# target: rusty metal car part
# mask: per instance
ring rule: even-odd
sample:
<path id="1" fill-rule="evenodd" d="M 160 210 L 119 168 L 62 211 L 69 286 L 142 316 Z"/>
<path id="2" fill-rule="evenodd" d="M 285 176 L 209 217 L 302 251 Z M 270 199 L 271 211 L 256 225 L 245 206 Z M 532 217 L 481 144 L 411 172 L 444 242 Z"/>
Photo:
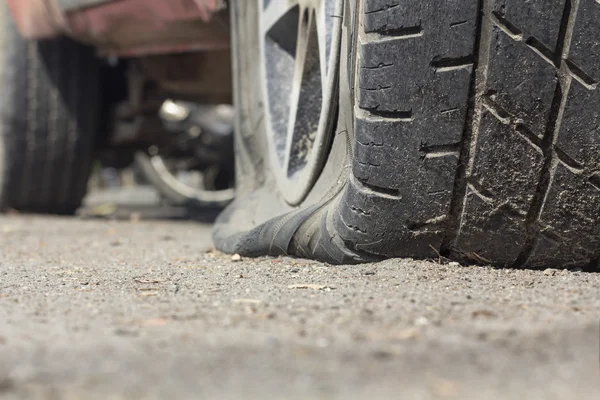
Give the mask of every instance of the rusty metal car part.
<path id="1" fill-rule="evenodd" d="M 152 56 L 145 64 L 138 59 L 126 61 L 127 95 L 111 107 L 109 122 L 107 144 L 104 158 L 119 159 L 118 154 L 133 154 L 136 166 L 144 175 L 171 203 L 196 207 L 221 206 L 229 202 L 234 196 L 233 185 L 234 167 L 233 158 L 233 106 L 216 103 L 214 96 L 212 104 L 197 105 L 198 93 L 191 96 L 196 102 L 172 100 L 157 78 L 166 79 L 170 74 L 153 76 L 145 70 L 163 57 L 172 58 L 176 55 Z M 195 74 L 193 67 L 190 71 L 183 71 L 179 79 L 192 81 Z M 184 60 L 196 53 L 178 55 Z M 171 62 L 171 67 L 179 65 Z"/>
<path id="2" fill-rule="evenodd" d="M 191 51 L 208 51 L 229 49 L 228 15 L 224 11 L 226 4 L 223 0 L 36 0 L 7 0 L 21 33 L 26 37 L 32 39 L 50 38 L 62 34 L 66 34 L 76 39 L 96 46 L 102 55 L 119 56 L 133 56 Z"/>
<path id="3" fill-rule="evenodd" d="M 55 0 L 55 1 L 60 9 L 65 11 L 69 11 L 97 6 L 114 1 L 116 0 Z"/>
<path id="4" fill-rule="evenodd" d="M 191 53 L 157 55 L 142 57 L 125 61 L 123 65 L 127 88 L 125 96 L 114 102 L 111 111 L 108 142 L 109 147 L 133 147 L 150 143 L 162 145 L 165 138 L 159 119 L 159 112 L 165 101 L 171 98 L 207 105 L 231 104 L 231 93 L 232 87 L 230 69 L 230 57 L 228 52 Z"/>
<path id="5" fill-rule="evenodd" d="M 160 89 L 166 93 L 168 97 L 191 100 L 198 103 L 207 104 L 217 104 L 232 103 L 231 55 L 229 49 L 209 52 L 188 52 L 176 54 L 167 54 L 146 56 L 137 58 L 136 62 L 140 72 L 150 79 L 156 82 Z"/>

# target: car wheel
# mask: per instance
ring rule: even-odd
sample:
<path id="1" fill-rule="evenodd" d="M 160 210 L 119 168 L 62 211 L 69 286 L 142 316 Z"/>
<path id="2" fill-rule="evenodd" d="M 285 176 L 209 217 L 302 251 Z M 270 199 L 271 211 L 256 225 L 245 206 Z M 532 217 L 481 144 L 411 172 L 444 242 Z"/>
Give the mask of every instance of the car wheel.
<path id="1" fill-rule="evenodd" d="M 386 257 L 444 258 L 504 266 L 531 267 L 599 265 L 600 251 L 600 94 L 597 83 L 600 78 L 600 4 L 595 0 L 518 2 L 511 0 L 457 1 L 325 0 L 256 0 L 232 2 L 236 97 L 238 116 L 236 134 L 238 183 L 236 200 L 221 217 L 214 236 L 220 250 L 249 255 L 295 255 L 335 263 L 365 262 Z"/>
<path id="2" fill-rule="evenodd" d="M 93 50 L 65 38 L 41 41 L 28 41 L 19 36 L 6 5 L 3 1 L 0 6 L 0 210 L 10 208 L 22 211 L 63 214 L 74 213 L 85 195 L 91 167 L 100 107 L 99 82 L 99 66 Z"/>

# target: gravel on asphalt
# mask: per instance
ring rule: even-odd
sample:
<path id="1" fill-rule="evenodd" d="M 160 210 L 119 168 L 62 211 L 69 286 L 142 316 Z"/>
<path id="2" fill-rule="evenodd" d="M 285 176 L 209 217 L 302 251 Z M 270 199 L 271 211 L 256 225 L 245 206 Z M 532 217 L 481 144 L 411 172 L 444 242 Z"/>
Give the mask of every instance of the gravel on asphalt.
<path id="1" fill-rule="evenodd" d="M 518 270 L 396 259 L 374 264 L 334 267 L 311 261 L 286 258 L 251 259 L 221 254 L 211 249 L 210 224 L 189 221 L 136 218 L 119 220 L 14 216 L 0 217 L 0 399 L 246 399 L 263 398 L 310 399 L 438 399 L 600 399 L 600 273 L 559 270 Z"/>

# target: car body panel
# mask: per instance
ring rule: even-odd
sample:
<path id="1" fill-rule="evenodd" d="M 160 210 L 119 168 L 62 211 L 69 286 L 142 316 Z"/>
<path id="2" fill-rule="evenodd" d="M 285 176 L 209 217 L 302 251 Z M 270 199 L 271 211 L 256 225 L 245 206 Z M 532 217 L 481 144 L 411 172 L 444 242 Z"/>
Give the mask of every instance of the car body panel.
<path id="1" fill-rule="evenodd" d="M 102 55 L 135 56 L 190 51 L 200 51 L 221 50 L 229 48 L 229 38 L 228 15 L 224 11 L 226 3 L 222 0 L 24 0 L 7 0 L 21 33 L 26 37 L 32 39 L 44 39 L 66 34 L 76 39 L 96 46 Z"/>
<path id="2" fill-rule="evenodd" d="M 116 0 L 56 0 L 57 4 L 62 11 L 68 11 L 85 8 L 100 5 L 104 3 L 108 3 Z"/>

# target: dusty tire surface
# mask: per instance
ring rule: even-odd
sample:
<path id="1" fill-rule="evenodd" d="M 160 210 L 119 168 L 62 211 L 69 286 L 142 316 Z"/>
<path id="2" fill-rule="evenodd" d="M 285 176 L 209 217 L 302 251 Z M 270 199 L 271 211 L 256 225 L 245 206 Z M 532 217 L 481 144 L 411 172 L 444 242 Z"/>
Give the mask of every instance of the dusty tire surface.
<path id="1" fill-rule="evenodd" d="M 86 192 L 92 161 L 100 108 L 99 79 L 99 64 L 92 49 L 63 38 L 36 42 L 24 40 L 18 33 L 5 4 L 0 6 L 0 90 L 2 94 L 0 124 L 0 209 L 12 208 L 21 211 L 61 214 L 72 214 L 80 204 Z"/>
<path id="2" fill-rule="evenodd" d="M 237 79 L 239 111 L 238 162 L 246 173 L 236 201 L 223 216 L 214 236 L 220 249 L 248 254 L 293 254 L 335 263 L 359 262 L 386 257 L 448 258 L 515 267 L 580 266 L 597 267 L 600 257 L 600 93 L 600 3 L 594 0 L 535 0 L 525 3 L 514 0 L 454 1 L 348 0 L 344 5 L 345 44 L 339 48 L 348 65 L 340 65 L 339 116 L 329 157 L 311 195 L 299 206 L 284 205 L 269 175 L 269 163 L 260 144 L 262 110 L 243 98 L 253 68 L 241 45 L 252 47 L 248 7 L 234 3 L 234 21 L 239 20 L 237 64 L 242 71 Z M 349 144 L 345 157 L 337 139 L 345 134 Z"/>

